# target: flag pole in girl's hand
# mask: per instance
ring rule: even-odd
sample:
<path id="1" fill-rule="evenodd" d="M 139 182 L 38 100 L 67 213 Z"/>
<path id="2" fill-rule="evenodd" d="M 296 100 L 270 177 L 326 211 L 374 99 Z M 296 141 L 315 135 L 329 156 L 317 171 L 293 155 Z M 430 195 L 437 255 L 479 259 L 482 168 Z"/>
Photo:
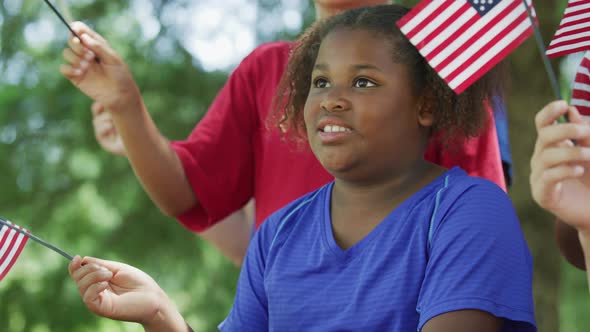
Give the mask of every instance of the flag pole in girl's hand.
<path id="1" fill-rule="evenodd" d="M 558 82 L 554 71 L 552 67 L 546 54 L 544 43 L 542 36 L 535 20 L 532 13 L 527 0 L 523 0 L 524 5 L 530 20 L 532 24 L 538 48 L 541 54 L 542 59 L 550 81 L 554 94 L 557 99 L 562 99 L 562 98 Z"/>
<path id="2" fill-rule="evenodd" d="M 44 0 L 45 2 L 52 10 L 58 17 L 66 26 L 72 34 L 81 40 L 80 36 L 74 31 L 65 19 L 61 14 L 48 0 Z"/>
<path id="3" fill-rule="evenodd" d="M 29 232 L 22 229 L 16 226 L 4 219 L 0 218 L 0 224 L 20 233 L 27 237 L 56 252 L 69 260 L 73 260 L 73 256 L 72 256 L 60 249 L 56 247 L 37 237 Z"/>
<path id="4" fill-rule="evenodd" d="M 70 25 L 63 16 L 48 0 L 44 0 L 44 1 L 52 10 L 64 24 L 75 37 L 77 37 L 80 42 L 82 42 L 82 40 L 78 34 L 74 31 Z M 95 62 L 99 63 L 100 61 L 98 57 L 95 57 Z"/>
<path id="5" fill-rule="evenodd" d="M 555 73 L 552 67 L 546 54 L 546 52 L 543 39 L 536 22 L 531 11 L 529 4 L 527 0 L 523 0 L 524 5 L 528 15 L 533 27 L 534 33 L 538 48 L 551 84 L 555 97 L 559 100 L 563 99 L 560 90 L 558 81 L 557 81 Z M 558 122 L 562 123 L 567 122 L 567 118 L 563 115 L 558 118 Z"/>

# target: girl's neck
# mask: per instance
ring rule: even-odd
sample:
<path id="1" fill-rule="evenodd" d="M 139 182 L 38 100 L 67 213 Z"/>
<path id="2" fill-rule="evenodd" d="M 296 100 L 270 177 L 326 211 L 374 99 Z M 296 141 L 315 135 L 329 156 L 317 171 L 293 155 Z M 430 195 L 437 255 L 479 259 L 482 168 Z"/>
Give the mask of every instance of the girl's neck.
<path id="1" fill-rule="evenodd" d="M 332 229 L 335 241 L 344 250 L 348 249 L 366 236 L 394 210 L 401 204 L 440 175 L 444 173 L 445 169 L 439 166 L 424 161 L 407 172 L 375 184 L 360 184 L 336 179 L 333 189 L 330 205 Z"/>
<path id="2" fill-rule="evenodd" d="M 389 210 L 398 205 L 431 182 L 437 177 L 444 173 L 447 170 L 424 160 L 422 163 L 402 174 L 392 176 L 379 182 L 367 183 L 352 182 L 339 179 L 336 179 L 332 195 L 332 206 L 345 207 L 355 207 L 356 210 L 369 210 L 376 211 L 384 208 Z"/>

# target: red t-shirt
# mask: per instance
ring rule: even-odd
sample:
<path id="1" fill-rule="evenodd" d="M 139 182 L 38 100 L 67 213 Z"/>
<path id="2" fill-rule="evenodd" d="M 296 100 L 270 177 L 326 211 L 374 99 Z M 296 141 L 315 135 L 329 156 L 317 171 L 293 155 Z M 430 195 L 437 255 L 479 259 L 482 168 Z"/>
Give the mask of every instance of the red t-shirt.
<path id="1" fill-rule="evenodd" d="M 272 213 L 296 198 L 319 187 L 334 179 L 317 160 L 309 148 L 301 147 L 286 141 L 278 130 L 267 126 L 267 119 L 278 84 L 287 64 L 291 42 L 275 42 L 260 46 L 244 59 L 231 75 L 206 114 L 186 140 L 170 143 L 182 162 L 187 177 L 200 203 L 176 217 L 185 226 L 195 232 L 203 231 L 242 207 L 251 199 L 255 198 L 255 223 L 257 227 Z M 495 127 L 491 118 L 488 126 L 481 136 L 466 143 L 464 148 L 453 154 L 442 154 L 440 147 L 435 141 L 431 143 L 426 154 L 427 159 L 449 168 L 458 165 L 470 174 L 487 178 L 505 188 L 504 179 Z"/>

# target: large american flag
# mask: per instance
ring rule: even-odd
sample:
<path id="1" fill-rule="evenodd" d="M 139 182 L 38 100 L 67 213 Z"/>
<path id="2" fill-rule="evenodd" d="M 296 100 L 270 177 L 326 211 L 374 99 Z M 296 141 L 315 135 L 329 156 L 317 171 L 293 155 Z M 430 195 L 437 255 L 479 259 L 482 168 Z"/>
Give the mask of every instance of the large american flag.
<path id="1" fill-rule="evenodd" d="M 29 237 L 6 225 L 3 222 L 27 232 L 27 231 L 22 228 L 7 221 L 0 222 L 0 282 L 15 263 L 26 243 Z"/>
<path id="2" fill-rule="evenodd" d="M 397 23 L 401 30 L 416 47 L 428 62 L 457 94 L 461 93 L 507 55 L 533 33 L 532 24 L 528 16 L 523 0 L 423 0 Z M 527 1 L 534 16 L 534 11 L 531 0 Z"/>
<path id="3" fill-rule="evenodd" d="M 556 32 L 546 52 L 547 56 L 551 57 L 555 57 L 586 50 L 590 50 L 590 0 L 569 0 L 564 15 Z"/>
<path id="4" fill-rule="evenodd" d="M 569 105 L 575 106 L 581 114 L 586 116 L 590 116 L 590 52 L 587 51 L 578 68 L 574 81 L 572 91 L 572 97 Z"/>

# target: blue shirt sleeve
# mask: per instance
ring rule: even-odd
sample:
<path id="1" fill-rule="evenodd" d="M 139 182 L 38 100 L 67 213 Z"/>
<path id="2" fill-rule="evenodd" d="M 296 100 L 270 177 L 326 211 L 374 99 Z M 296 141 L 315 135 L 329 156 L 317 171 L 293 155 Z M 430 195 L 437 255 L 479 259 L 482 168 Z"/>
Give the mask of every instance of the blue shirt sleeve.
<path id="1" fill-rule="evenodd" d="M 471 179 L 469 185 L 448 187 L 440 193 L 440 203 L 435 213 L 428 262 L 418 301 L 417 309 L 420 315 L 418 331 L 433 317 L 449 312 L 468 309 L 481 310 L 505 319 L 503 331 L 536 331 L 534 316 L 532 290 L 532 260 L 515 212 L 510 199 L 500 188 L 483 180 Z"/>
<path id="2" fill-rule="evenodd" d="M 228 316 L 217 328 L 221 331 L 268 331 L 268 304 L 266 294 L 264 287 L 264 275 L 268 245 L 267 237 L 264 235 L 269 233 L 269 229 L 270 221 L 265 221 L 259 230 L 252 239 L 248 248 L 245 259 L 243 263 L 238 282 L 233 306 Z"/>

